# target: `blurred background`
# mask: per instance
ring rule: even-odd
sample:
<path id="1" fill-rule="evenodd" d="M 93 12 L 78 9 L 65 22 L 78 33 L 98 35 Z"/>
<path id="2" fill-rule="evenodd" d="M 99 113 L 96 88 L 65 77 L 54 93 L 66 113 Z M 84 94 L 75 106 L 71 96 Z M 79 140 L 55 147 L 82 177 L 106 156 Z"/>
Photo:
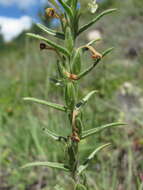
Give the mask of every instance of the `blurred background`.
<path id="1" fill-rule="evenodd" d="M 54 190 L 72 189 L 72 183 L 67 175 L 59 171 L 38 167 L 23 170 L 19 168 L 27 162 L 38 161 L 63 161 L 63 150 L 60 144 L 54 143 L 43 133 L 42 128 L 46 127 L 63 135 L 69 133 L 69 129 L 64 127 L 68 122 L 63 114 L 42 106 L 23 102 L 22 98 L 26 96 L 30 96 L 43 99 L 50 101 L 62 103 L 61 92 L 60 88 L 55 86 L 48 78 L 56 76 L 54 53 L 39 50 L 39 41 L 33 40 L 25 36 L 26 31 L 42 33 L 33 23 L 42 22 L 51 27 L 59 30 L 57 21 L 48 19 L 44 17 L 44 10 L 48 5 L 46 0 L 0 0 L 0 190 Z M 86 32 L 84 32 L 78 40 L 77 46 L 82 45 L 96 38 L 101 37 L 102 41 L 95 46 L 99 53 L 109 47 L 115 47 L 113 53 L 105 58 L 80 84 L 80 93 L 84 95 L 91 90 L 95 89 L 100 92 L 92 99 L 84 111 L 84 119 L 85 125 L 88 129 L 112 122 L 123 121 L 129 125 L 107 130 L 94 137 L 89 138 L 81 144 L 81 160 L 99 145 L 110 142 L 113 143 L 111 147 L 99 153 L 89 168 L 87 175 L 89 186 L 94 190 L 143 190 L 143 0 L 98 0 L 99 7 L 95 15 L 108 8 L 118 8 L 117 12 L 109 16 L 103 18 Z M 81 0 L 82 15 L 80 25 L 87 22 L 95 16 L 87 9 L 88 0 Z M 91 63 L 88 57 L 83 59 L 83 68 Z"/>

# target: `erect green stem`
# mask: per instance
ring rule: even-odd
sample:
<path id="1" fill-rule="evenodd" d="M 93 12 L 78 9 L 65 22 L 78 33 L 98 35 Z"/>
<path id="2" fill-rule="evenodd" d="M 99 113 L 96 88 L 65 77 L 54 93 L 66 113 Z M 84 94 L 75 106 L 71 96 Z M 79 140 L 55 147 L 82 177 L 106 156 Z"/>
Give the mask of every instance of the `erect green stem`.
<path id="1" fill-rule="evenodd" d="M 70 169 L 71 175 L 71 176 L 75 182 L 75 185 L 78 181 L 77 175 L 78 159 L 78 144 L 80 140 L 79 136 L 79 132 L 76 125 L 76 118 L 77 116 L 75 110 L 75 106 L 77 94 L 78 94 L 75 81 L 69 78 L 66 84 L 65 91 L 65 99 L 68 110 L 70 110 L 69 116 L 69 120 L 71 127 L 71 134 L 70 134 L 67 148 L 68 158 L 68 164 Z M 73 54 L 75 46 L 75 38 L 76 40 L 75 33 L 74 22 L 77 22 L 72 19 L 71 18 L 70 22 L 65 31 L 66 31 L 65 40 L 65 44 L 70 51 L 69 50 L 70 55 L 67 56 L 69 66 L 69 70 L 68 72 L 72 74 L 72 67 L 71 67 L 73 60 Z"/>

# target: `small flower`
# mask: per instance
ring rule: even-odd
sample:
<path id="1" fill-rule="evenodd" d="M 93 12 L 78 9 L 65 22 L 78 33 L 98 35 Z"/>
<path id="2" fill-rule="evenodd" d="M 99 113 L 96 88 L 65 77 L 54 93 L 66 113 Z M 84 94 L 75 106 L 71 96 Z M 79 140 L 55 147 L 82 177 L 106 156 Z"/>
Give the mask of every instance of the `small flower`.
<path id="1" fill-rule="evenodd" d="M 54 18 L 60 18 L 60 17 L 56 12 L 54 8 L 47 8 L 45 11 L 47 16 Z"/>
<path id="2" fill-rule="evenodd" d="M 68 78 L 72 80 L 78 80 L 78 76 L 74 74 L 68 73 L 70 72 L 65 71 L 64 73 L 66 76 Z"/>
<path id="3" fill-rule="evenodd" d="M 90 51 L 92 54 L 92 58 L 95 59 L 101 59 L 102 57 L 102 55 L 98 52 L 91 46 L 85 46 L 84 48 L 88 50 L 90 50 Z"/>
<path id="4" fill-rule="evenodd" d="M 92 0 L 91 3 L 88 4 L 90 10 L 93 15 L 97 10 L 98 8 L 98 3 L 97 5 L 96 0 Z"/>

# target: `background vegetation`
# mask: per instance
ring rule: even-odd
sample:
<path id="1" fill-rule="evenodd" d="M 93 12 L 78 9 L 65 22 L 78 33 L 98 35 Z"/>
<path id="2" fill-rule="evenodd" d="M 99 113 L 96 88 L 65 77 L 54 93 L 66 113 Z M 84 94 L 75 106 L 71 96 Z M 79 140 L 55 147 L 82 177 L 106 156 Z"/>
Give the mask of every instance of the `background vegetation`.
<path id="1" fill-rule="evenodd" d="M 99 51 L 114 45 L 115 51 L 102 62 L 98 66 L 87 79 L 82 82 L 81 89 L 82 94 L 86 94 L 90 90 L 96 89 L 100 92 L 96 97 L 91 100 L 84 114 L 86 128 L 89 128 L 110 122 L 123 121 L 128 122 L 127 126 L 122 127 L 103 132 L 98 136 L 88 139 L 89 143 L 83 142 L 80 150 L 86 150 L 87 155 L 94 147 L 99 145 L 102 142 L 112 142 L 112 147 L 101 152 L 93 162 L 90 172 L 88 172 L 88 180 L 92 190 L 139 190 L 143 189 L 143 163 L 142 159 L 143 151 L 143 73 L 143 34 L 142 30 L 143 14 L 143 2 L 140 0 L 126 0 L 122 1 L 116 0 L 107 0 L 100 3 L 99 13 L 104 9 L 118 7 L 118 12 L 112 16 L 108 16 L 100 21 L 97 25 L 92 28 L 100 31 L 103 39 L 101 43 L 97 45 Z M 55 61 L 53 53 L 49 52 L 40 51 L 39 46 L 39 42 L 28 39 L 23 34 L 9 44 L 5 44 L 0 36 L 0 140 L 0 190 L 41 190 L 66 189 L 72 189 L 72 183 L 68 177 L 58 171 L 40 167 L 21 170 L 19 167 L 28 162 L 48 160 L 51 161 L 62 161 L 63 157 L 63 151 L 60 145 L 53 143 L 42 130 L 43 126 L 55 130 L 62 135 L 67 132 L 65 119 L 63 115 L 45 107 L 31 104 L 22 101 L 22 97 L 27 96 L 32 96 L 47 100 L 52 100 L 56 102 L 62 102 L 58 96 L 60 89 L 53 84 L 48 78 L 53 77 L 57 74 L 54 70 Z M 81 6 L 83 6 L 83 19 L 81 23 L 88 21 L 92 16 L 86 8 L 87 1 L 83 1 Z M 81 36 L 80 43 L 83 44 L 88 41 L 88 31 Z M 88 61 L 83 60 L 86 66 Z"/>

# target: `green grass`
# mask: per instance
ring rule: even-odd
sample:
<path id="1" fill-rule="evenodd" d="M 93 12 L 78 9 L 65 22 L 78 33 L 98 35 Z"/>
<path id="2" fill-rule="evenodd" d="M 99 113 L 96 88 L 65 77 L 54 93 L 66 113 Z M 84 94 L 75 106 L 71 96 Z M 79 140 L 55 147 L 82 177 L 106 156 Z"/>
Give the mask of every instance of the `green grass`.
<path id="1" fill-rule="evenodd" d="M 143 171 L 143 164 L 142 160 L 143 148 L 143 131 L 142 106 L 140 102 L 143 96 L 142 88 L 143 88 L 142 82 L 143 70 L 142 61 L 143 55 L 134 58 L 126 56 L 130 47 L 135 47 L 140 52 L 142 33 L 142 26 L 140 8 L 134 8 L 134 5 L 128 0 L 128 4 L 124 3 L 119 3 L 119 8 L 120 12 L 113 18 L 109 17 L 100 22 L 97 27 L 102 27 L 105 40 L 107 46 L 111 45 L 117 47 L 112 56 L 110 56 L 100 65 L 88 77 L 81 85 L 82 94 L 86 94 L 89 89 L 95 89 L 99 90 L 99 94 L 94 97 L 90 102 L 84 113 L 86 128 L 96 127 L 106 123 L 117 121 L 123 121 L 128 122 L 128 126 L 121 127 L 115 130 L 114 128 L 109 131 L 102 132 L 99 136 L 87 139 L 87 144 L 84 140 L 81 146 L 81 150 L 86 150 L 84 154 L 88 155 L 94 148 L 103 142 L 111 142 L 112 146 L 99 154 L 97 158 L 93 161 L 91 169 L 87 174 L 91 189 L 96 190 L 117 190 L 121 189 L 132 190 L 141 190 L 141 180 L 139 176 Z M 26 40 L 23 51 L 5 51 L 1 56 L 0 93 L 0 185 L 0 189 L 9 188 L 15 190 L 35 189 L 46 183 L 47 187 L 43 187 L 44 190 L 53 190 L 56 185 L 55 178 L 58 184 L 62 187 L 72 189 L 72 183 L 69 178 L 62 173 L 58 175 L 58 171 L 45 168 L 21 169 L 19 168 L 27 162 L 49 160 L 62 162 L 63 156 L 63 150 L 59 143 L 56 144 L 46 136 L 42 130 L 43 127 L 56 131 L 61 135 L 71 133 L 65 127 L 68 122 L 63 114 L 46 107 L 25 102 L 21 99 L 26 96 L 31 96 L 55 102 L 62 102 L 58 95 L 61 90 L 56 87 L 49 81 L 49 77 L 55 76 L 54 65 L 54 54 L 39 51 L 37 42 Z M 131 82 L 135 89 L 127 95 L 125 100 L 131 99 L 133 105 L 126 110 L 124 106 L 124 97 L 119 98 L 121 88 L 125 82 Z M 81 153 L 81 159 L 86 156 Z M 131 20 L 134 16 L 135 20 Z M 104 48 L 100 45 L 100 49 Z M 130 6 L 126 12 L 128 6 Z"/>

